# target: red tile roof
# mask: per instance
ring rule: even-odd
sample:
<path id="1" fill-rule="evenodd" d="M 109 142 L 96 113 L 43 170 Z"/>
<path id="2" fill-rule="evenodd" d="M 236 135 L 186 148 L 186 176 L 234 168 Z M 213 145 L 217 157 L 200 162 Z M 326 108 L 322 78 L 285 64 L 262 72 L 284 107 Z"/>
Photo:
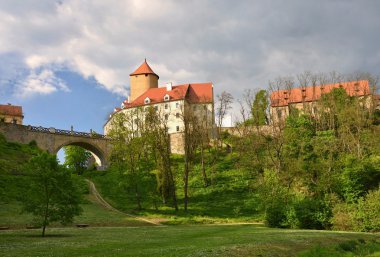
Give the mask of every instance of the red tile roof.
<path id="1" fill-rule="evenodd" d="M 23 117 L 22 111 L 22 107 L 21 106 L 17 106 L 11 105 L 7 104 L 9 105 L 0 105 L 0 115 L 4 115 L 15 116 Z"/>
<path id="2" fill-rule="evenodd" d="M 335 88 L 344 88 L 349 96 L 360 96 L 369 95 L 370 91 L 369 84 L 367 80 L 362 80 L 360 81 L 356 81 L 344 82 L 333 84 L 303 87 L 294 88 L 290 90 L 279 90 L 272 93 L 270 98 L 271 100 L 271 106 L 274 107 L 287 106 L 288 104 L 315 101 L 320 99 L 321 95 L 331 92 Z"/>
<path id="3" fill-rule="evenodd" d="M 151 68 L 148 64 L 145 58 L 144 64 L 143 62 L 134 72 L 130 74 L 130 76 L 144 74 L 152 74 L 158 77 L 159 79 L 159 77 Z"/>
<path id="4" fill-rule="evenodd" d="M 183 100 L 185 99 L 192 103 L 209 103 L 213 101 L 213 92 L 212 83 L 195 83 L 193 84 L 186 84 L 173 86 L 171 91 L 167 91 L 166 87 L 152 88 L 148 90 L 140 96 L 130 103 L 126 101 L 123 102 L 125 108 L 129 108 L 141 106 L 145 105 L 145 99 L 148 98 L 150 99 L 150 104 L 153 104 L 165 102 L 164 97 L 165 95 L 169 95 L 169 101 Z"/>

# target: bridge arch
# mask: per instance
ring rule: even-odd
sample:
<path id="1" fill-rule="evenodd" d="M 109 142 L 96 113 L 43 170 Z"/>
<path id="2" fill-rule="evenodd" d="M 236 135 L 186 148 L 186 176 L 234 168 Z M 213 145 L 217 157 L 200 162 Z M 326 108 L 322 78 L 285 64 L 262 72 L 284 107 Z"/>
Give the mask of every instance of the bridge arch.
<path id="1" fill-rule="evenodd" d="M 98 147 L 94 144 L 93 144 L 79 140 L 71 140 L 62 144 L 61 144 L 53 150 L 54 155 L 55 154 L 57 154 L 59 150 L 63 148 L 65 146 L 78 146 L 92 153 L 93 156 L 100 161 L 100 166 L 97 168 L 101 169 L 105 169 L 103 168 L 107 167 L 107 159 L 105 153 Z"/>
<path id="2" fill-rule="evenodd" d="M 101 165 L 98 169 L 103 169 L 107 168 L 112 145 L 110 140 L 103 135 L 91 133 L 80 132 L 57 129 L 23 125 L 0 122 L 0 133 L 2 133 L 9 142 L 18 142 L 23 144 L 27 144 L 34 140 L 40 149 L 45 150 L 55 155 L 63 146 L 70 145 L 74 145 L 79 146 L 91 152 L 91 153 L 99 158 Z"/>

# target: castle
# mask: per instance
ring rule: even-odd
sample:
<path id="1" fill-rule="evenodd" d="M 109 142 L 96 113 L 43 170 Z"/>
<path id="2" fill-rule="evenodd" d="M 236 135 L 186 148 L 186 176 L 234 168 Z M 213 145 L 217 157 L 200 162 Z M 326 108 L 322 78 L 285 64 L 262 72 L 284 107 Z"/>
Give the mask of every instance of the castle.
<path id="1" fill-rule="evenodd" d="M 156 112 L 160 115 L 162 119 L 166 121 L 167 127 L 167 131 L 170 137 L 170 145 L 172 153 L 184 153 L 183 142 L 184 121 L 183 117 L 185 108 L 191 109 L 195 116 L 199 119 L 207 123 L 211 129 L 214 125 L 214 108 L 213 85 L 211 82 L 205 83 L 193 83 L 177 85 L 173 85 L 167 82 L 165 86 L 159 87 L 158 84 L 159 76 L 154 72 L 145 60 L 135 71 L 130 74 L 130 95 L 126 100 L 122 102 L 120 108 L 115 108 L 104 126 L 104 134 L 108 135 L 112 127 L 112 122 L 115 116 L 121 112 L 128 113 L 132 113 L 137 109 L 143 109 L 149 107 L 153 107 Z"/>
<path id="2" fill-rule="evenodd" d="M 368 80 L 361 80 L 359 81 L 353 81 L 322 85 L 310 86 L 293 88 L 291 89 L 273 91 L 270 97 L 271 103 L 270 108 L 270 112 L 273 124 L 277 124 L 285 121 L 285 119 L 289 116 L 291 108 L 296 109 L 303 112 L 307 112 L 313 115 L 318 115 L 318 101 L 322 95 L 330 92 L 335 88 L 343 88 L 349 96 L 354 96 L 365 100 L 365 106 L 368 107 L 374 102 L 376 108 L 380 107 L 378 100 L 379 96 L 374 94 L 371 92 L 369 82 Z"/>

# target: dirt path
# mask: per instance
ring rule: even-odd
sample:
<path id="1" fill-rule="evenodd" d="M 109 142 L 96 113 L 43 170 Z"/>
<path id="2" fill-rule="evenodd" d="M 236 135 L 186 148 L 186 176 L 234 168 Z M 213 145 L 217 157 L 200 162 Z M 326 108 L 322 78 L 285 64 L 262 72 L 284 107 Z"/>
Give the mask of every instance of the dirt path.
<path id="1" fill-rule="evenodd" d="M 88 182 L 90 191 L 90 194 L 93 195 L 97 203 L 103 207 L 114 212 L 116 212 L 136 219 L 142 221 L 159 226 L 163 226 L 161 223 L 144 218 L 130 214 L 123 212 L 113 207 L 106 201 L 104 199 L 99 193 L 96 188 L 95 184 L 91 181 L 87 179 L 85 180 Z"/>

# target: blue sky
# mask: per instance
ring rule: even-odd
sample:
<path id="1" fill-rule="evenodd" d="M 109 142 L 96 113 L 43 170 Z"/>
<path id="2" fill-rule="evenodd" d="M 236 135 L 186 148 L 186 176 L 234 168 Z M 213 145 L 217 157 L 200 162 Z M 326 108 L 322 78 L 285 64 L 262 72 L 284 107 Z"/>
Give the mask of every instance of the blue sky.
<path id="1" fill-rule="evenodd" d="M 316 1 L 294 0 L 290 1 L 272 0 L 265 1 L 253 0 L 230 1 L 226 0 L 107 0 L 1 0 L 0 8 L 0 103 L 10 103 L 24 106 L 25 124 L 69 129 L 72 124 L 76 130 L 83 131 L 93 130 L 100 132 L 107 116 L 129 94 L 129 75 L 147 58 L 149 64 L 160 77 L 160 85 L 170 82 L 177 83 L 214 82 L 215 95 L 227 90 L 238 100 L 246 89 L 268 88 L 268 81 L 280 76 L 295 76 L 303 71 L 351 73 L 355 71 L 365 71 L 379 76 L 380 50 L 378 43 L 380 39 L 380 0 L 324 0 Z M 234 106 L 235 114 L 239 104 L 235 102 Z"/>

